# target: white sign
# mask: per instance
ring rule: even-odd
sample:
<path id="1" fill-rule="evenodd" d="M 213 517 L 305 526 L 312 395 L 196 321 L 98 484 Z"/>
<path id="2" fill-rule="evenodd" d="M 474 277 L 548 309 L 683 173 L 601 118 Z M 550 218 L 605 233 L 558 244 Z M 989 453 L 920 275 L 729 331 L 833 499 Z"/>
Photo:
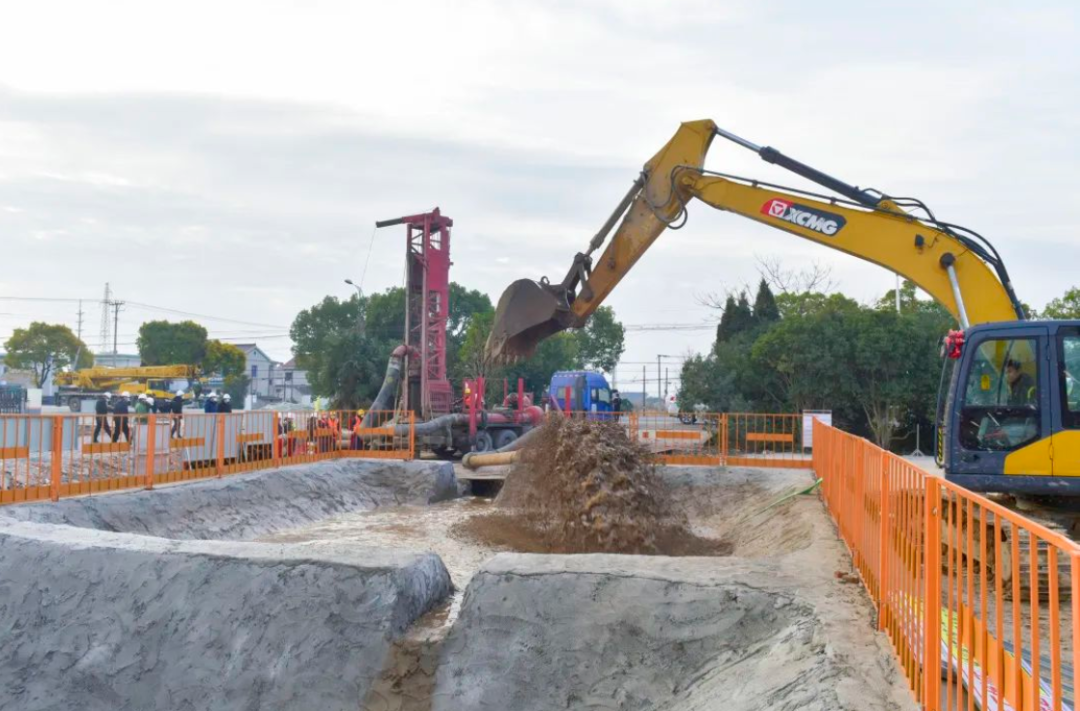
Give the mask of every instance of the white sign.
<path id="1" fill-rule="evenodd" d="M 813 443 L 813 422 L 815 419 L 820 421 L 826 425 L 832 425 L 832 414 L 831 410 L 804 410 L 802 413 L 802 447 L 805 449 L 812 449 Z"/>

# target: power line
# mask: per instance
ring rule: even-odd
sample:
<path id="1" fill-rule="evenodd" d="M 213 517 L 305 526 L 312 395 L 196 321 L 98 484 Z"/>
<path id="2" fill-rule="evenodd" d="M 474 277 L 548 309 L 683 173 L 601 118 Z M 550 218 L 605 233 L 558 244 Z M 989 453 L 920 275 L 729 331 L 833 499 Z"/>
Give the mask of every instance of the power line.
<path id="1" fill-rule="evenodd" d="M 187 311 L 152 305 L 140 302 L 128 301 L 127 304 L 134 307 L 177 314 L 186 316 L 236 324 L 254 326 L 277 329 L 285 329 L 285 326 L 239 320 Z"/>

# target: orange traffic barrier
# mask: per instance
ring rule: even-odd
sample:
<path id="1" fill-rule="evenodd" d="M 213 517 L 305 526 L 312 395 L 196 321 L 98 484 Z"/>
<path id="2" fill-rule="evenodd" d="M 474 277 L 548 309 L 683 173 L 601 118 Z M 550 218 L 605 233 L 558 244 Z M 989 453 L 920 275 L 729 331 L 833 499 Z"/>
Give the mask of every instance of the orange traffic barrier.
<path id="1" fill-rule="evenodd" d="M 915 697 L 927 710 L 998 709 L 1061 711 L 1072 709 L 1080 630 L 1080 548 L 1065 537 L 997 503 L 930 474 L 867 441 L 816 421 L 814 425 L 814 471 L 823 479 L 822 495 L 865 587 L 878 610 L 878 626 L 888 635 Z"/>
<path id="2" fill-rule="evenodd" d="M 373 413 L 372 436 L 351 447 L 348 412 L 300 412 L 240 411 L 226 414 L 183 413 L 179 416 L 167 413 L 114 415 L 74 414 L 46 415 L 0 414 L 0 505 L 138 488 L 232 474 L 339 457 L 412 459 L 415 446 L 415 422 L 411 413 Z"/>

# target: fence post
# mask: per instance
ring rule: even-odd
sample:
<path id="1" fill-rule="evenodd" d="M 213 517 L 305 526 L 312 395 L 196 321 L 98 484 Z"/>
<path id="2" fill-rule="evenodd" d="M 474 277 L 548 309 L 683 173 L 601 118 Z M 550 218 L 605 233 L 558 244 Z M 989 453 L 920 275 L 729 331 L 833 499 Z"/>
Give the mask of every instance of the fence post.
<path id="1" fill-rule="evenodd" d="M 153 489 L 155 464 L 156 444 L 156 427 L 157 423 L 155 414 L 149 414 L 147 422 L 148 430 L 148 437 L 146 451 L 146 457 L 145 488 L 149 490 Z"/>
<path id="2" fill-rule="evenodd" d="M 728 413 L 724 412 L 721 416 L 721 441 L 722 465 L 726 465 L 728 460 L 729 454 L 728 420 Z"/>
<path id="3" fill-rule="evenodd" d="M 888 454 L 882 449 L 879 453 L 878 475 L 879 479 L 879 498 L 878 569 L 877 573 L 878 585 L 878 629 L 884 632 L 886 625 L 887 574 L 888 570 L 887 559 L 887 552 L 890 548 L 889 539 L 890 494 L 888 470 Z"/>
<path id="4" fill-rule="evenodd" d="M 415 413 L 411 409 L 409 412 L 409 460 L 414 459 L 416 455 L 415 442 Z"/>
<path id="5" fill-rule="evenodd" d="M 52 501 L 58 501 L 60 496 L 60 490 L 62 474 L 63 440 L 63 415 L 55 415 L 52 420 L 51 467 L 50 494 Z"/>
<path id="6" fill-rule="evenodd" d="M 635 411 L 630 411 L 628 419 L 629 439 L 633 442 L 638 442 L 638 413 Z"/>
<path id="7" fill-rule="evenodd" d="M 272 452 L 274 468 L 281 467 L 281 441 L 280 418 L 280 412 L 275 410 L 273 413 L 272 424 L 272 439 L 273 445 Z"/>
<path id="8" fill-rule="evenodd" d="M 926 476 L 925 482 L 924 521 L 925 559 L 925 588 L 922 602 L 923 614 L 923 637 L 924 643 L 922 664 L 924 684 L 923 708 L 927 711 L 938 711 L 940 704 L 941 597 L 941 497 L 940 482 L 936 477 Z"/>
<path id="9" fill-rule="evenodd" d="M 216 469 L 217 477 L 221 478 L 224 472 L 225 444 L 225 418 L 223 414 L 215 414 L 215 426 L 217 443 L 216 452 Z"/>

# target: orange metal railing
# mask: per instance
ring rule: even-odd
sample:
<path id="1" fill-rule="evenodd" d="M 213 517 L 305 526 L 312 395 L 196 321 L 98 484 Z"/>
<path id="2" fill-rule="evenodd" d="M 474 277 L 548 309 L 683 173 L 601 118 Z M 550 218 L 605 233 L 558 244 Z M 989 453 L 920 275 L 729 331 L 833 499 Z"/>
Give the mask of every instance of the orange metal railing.
<path id="1" fill-rule="evenodd" d="M 209 477 L 218 477 L 279 466 L 342 457 L 412 460 L 415 447 L 415 422 L 411 413 L 375 412 L 366 430 L 356 425 L 356 412 L 302 412 L 242 411 L 228 414 L 136 414 L 99 416 L 90 414 L 37 415 L 0 415 L 0 505 L 125 489 L 142 488 Z"/>
<path id="2" fill-rule="evenodd" d="M 568 416 L 598 420 L 617 420 L 625 425 L 630 438 L 650 449 L 658 461 L 665 464 L 715 466 L 721 465 L 762 467 L 811 468 L 812 457 L 804 446 L 802 434 L 802 418 L 799 414 L 717 413 L 701 412 L 673 414 L 665 411 L 636 411 L 621 413 L 572 411 Z"/>
<path id="3" fill-rule="evenodd" d="M 1080 548 L 1065 537 L 1001 505 L 930 474 L 860 438 L 815 421 L 814 470 L 823 480 L 822 495 L 878 612 L 878 626 L 887 633 L 914 694 L 925 709 L 1003 709 L 1059 711 L 1073 708 L 1075 673 L 1080 657 Z"/>

